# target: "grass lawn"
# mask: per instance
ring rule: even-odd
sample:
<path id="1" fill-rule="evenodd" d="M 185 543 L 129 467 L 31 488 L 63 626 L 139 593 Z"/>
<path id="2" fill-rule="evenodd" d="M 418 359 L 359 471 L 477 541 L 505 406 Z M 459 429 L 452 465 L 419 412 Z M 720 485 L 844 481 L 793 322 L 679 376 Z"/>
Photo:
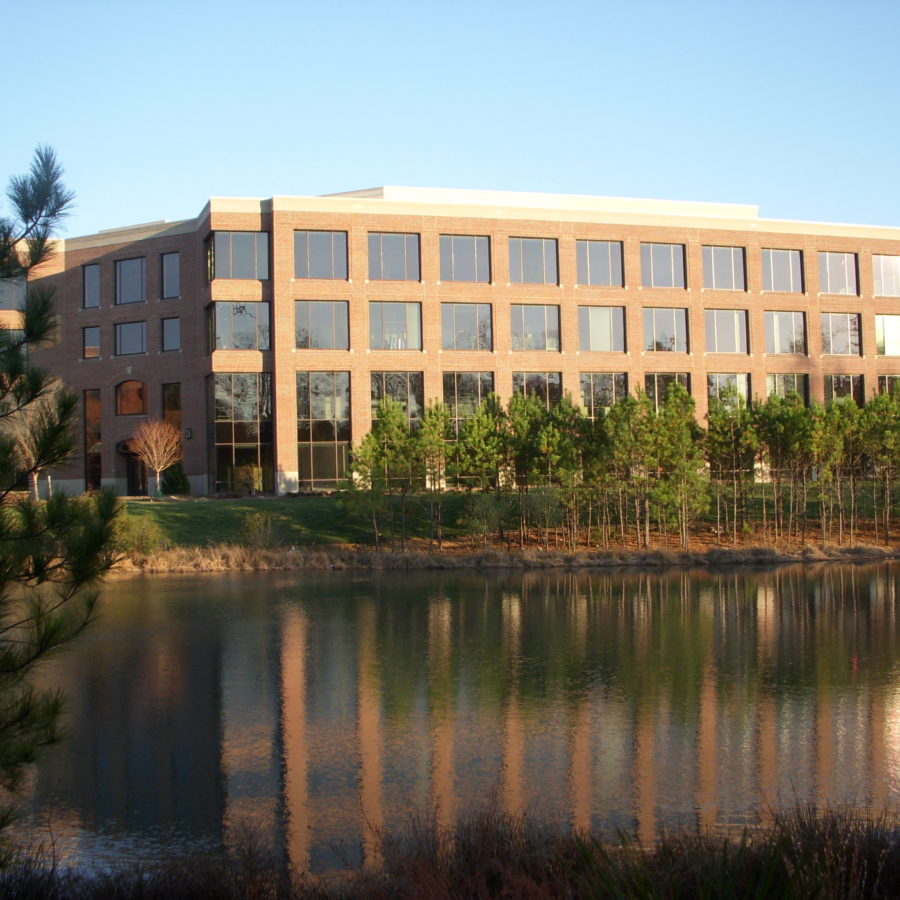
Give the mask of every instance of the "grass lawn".
<path id="1" fill-rule="evenodd" d="M 136 518 L 148 517 L 156 522 L 165 537 L 175 546 L 202 546 L 212 543 L 228 543 L 241 542 L 245 517 L 250 513 L 264 513 L 272 515 L 280 535 L 285 543 L 298 545 L 347 543 L 369 545 L 373 543 L 371 524 L 368 519 L 345 508 L 337 496 L 309 497 L 264 497 L 237 499 L 130 500 L 126 502 L 128 513 Z M 408 530 L 411 537 L 428 537 L 428 512 L 417 499 L 408 500 Z M 462 496 L 448 498 L 445 516 L 445 532 L 450 536 L 456 533 L 458 514 L 464 501 Z M 382 529 L 388 524 L 383 520 Z"/>

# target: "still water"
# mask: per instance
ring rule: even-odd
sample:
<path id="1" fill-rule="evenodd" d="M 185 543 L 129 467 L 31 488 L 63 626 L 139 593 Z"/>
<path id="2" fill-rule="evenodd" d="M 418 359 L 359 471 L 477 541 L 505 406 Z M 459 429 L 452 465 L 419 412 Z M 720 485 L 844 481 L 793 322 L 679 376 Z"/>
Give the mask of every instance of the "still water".
<path id="1" fill-rule="evenodd" d="M 880 807 L 900 802 L 900 564 L 709 573 L 308 574 L 116 580 L 106 587 L 101 621 L 76 647 L 45 670 L 46 680 L 63 685 L 69 697 L 68 739 L 47 753 L 29 781 L 19 834 L 52 845 L 60 858 L 85 864 L 151 859 L 173 850 L 230 844 L 248 824 L 258 829 L 301 870 L 319 871 L 378 863 L 378 833 L 426 815 L 443 824 L 485 806 L 515 814 L 526 812 L 570 828 L 624 829 L 649 842 L 662 830 L 724 827 L 764 821 L 774 804 L 798 801 Z"/>

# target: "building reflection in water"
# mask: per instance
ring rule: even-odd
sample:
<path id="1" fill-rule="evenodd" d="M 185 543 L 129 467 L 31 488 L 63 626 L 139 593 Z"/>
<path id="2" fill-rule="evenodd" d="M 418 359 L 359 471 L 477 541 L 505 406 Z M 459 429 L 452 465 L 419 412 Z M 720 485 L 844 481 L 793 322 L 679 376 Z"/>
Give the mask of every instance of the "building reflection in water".
<path id="1" fill-rule="evenodd" d="M 806 802 L 882 807 L 900 800 L 900 688 L 896 668 L 900 638 L 897 564 L 791 569 L 760 573 L 426 575 L 227 581 L 214 617 L 195 615 L 196 597 L 136 596 L 115 610 L 105 631 L 57 665 L 56 673 L 72 688 L 72 737 L 38 773 L 33 785 L 34 819 L 53 814 L 78 846 L 95 848 L 117 828 L 120 842 L 152 831 L 163 844 L 167 827 L 191 839 L 234 844 L 248 823 L 272 840 L 298 872 L 379 865 L 382 835 L 421 817 L 446 830 L 463 813 L 487 808 L 513 816 L 531 814 L 577 830 L 626 828 L 649 843 L 665 828 L 711 829 L 764 821 L 779 803 Z"/>

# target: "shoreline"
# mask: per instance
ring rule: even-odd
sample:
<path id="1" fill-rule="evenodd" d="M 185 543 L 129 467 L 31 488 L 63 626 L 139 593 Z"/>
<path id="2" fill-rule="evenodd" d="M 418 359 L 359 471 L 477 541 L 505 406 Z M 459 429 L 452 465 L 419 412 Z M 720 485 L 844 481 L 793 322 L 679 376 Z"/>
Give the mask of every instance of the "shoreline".
<path id="1" fill-rule="evenodd" d="M 615 550 L 543 551 L 531 549 L 509 551 L 492 548 L 477 550 L 448 549 L 442 552 L 421 549 L 390 551 L 334 545 L 318 545 L 264 549 L 235 544 L 216 544 L 205 547 L 182 547 L 158 551 L 150 555 L 127 553 L 115 566 L 109 574 L 193 574 L 233 572 L 300 571 L 383 571 L 416 570 L 519 569 L 701 568 L 724 566 L 763 566 L 836 562 L 875 562 L 900 558 L 900 546 L 852 545 L 808 545 L 795 550 L 782 550 L 768 546 L 714 547 L 696 551 L 661 549 L 639 550 Z"/>

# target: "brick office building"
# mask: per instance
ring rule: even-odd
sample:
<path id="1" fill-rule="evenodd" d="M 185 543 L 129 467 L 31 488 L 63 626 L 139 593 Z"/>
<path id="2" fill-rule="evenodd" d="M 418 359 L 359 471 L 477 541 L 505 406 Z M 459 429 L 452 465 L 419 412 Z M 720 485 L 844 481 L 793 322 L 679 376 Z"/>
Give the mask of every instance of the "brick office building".
<path id="1" fill-rule="evenodd" d="M 58 476 L 71 491 L 108 484 L 135 494 L 146 489 L 144 474 L 129 452 L 129 438 L 143 417 L 170 419 L 184 430 L 184 465 L 195 494 L 229 490 L 254 472 L 268 491 L 333 486 L 343 473 L 349 447 L 370 428 L 374 404 L 385 394 L 400 401 L 413 421 L 431 400 L 444 400 L 458 421 L 491 389 L 504 398 L 521 389 L 553 400 L 567 391 L 592 414 L 639 387 L 658 398 L 673 379 L 688 386 L 702 420 L 710 398 L 730 384 L 750 398 L 795 390 L 817 403 L 850 393 L 861 401 L 880 390 L 900 387 L 900 229 L 762 220 L 751 206 L 389 187 L 324 197 L 212 200 L 196 219 L 123 228 L 61 242 L 55 257 L 36 277 L 55 284 L 62 322 L 59 343 L 37 355 L 83 397 L 84 452 Z"/>

